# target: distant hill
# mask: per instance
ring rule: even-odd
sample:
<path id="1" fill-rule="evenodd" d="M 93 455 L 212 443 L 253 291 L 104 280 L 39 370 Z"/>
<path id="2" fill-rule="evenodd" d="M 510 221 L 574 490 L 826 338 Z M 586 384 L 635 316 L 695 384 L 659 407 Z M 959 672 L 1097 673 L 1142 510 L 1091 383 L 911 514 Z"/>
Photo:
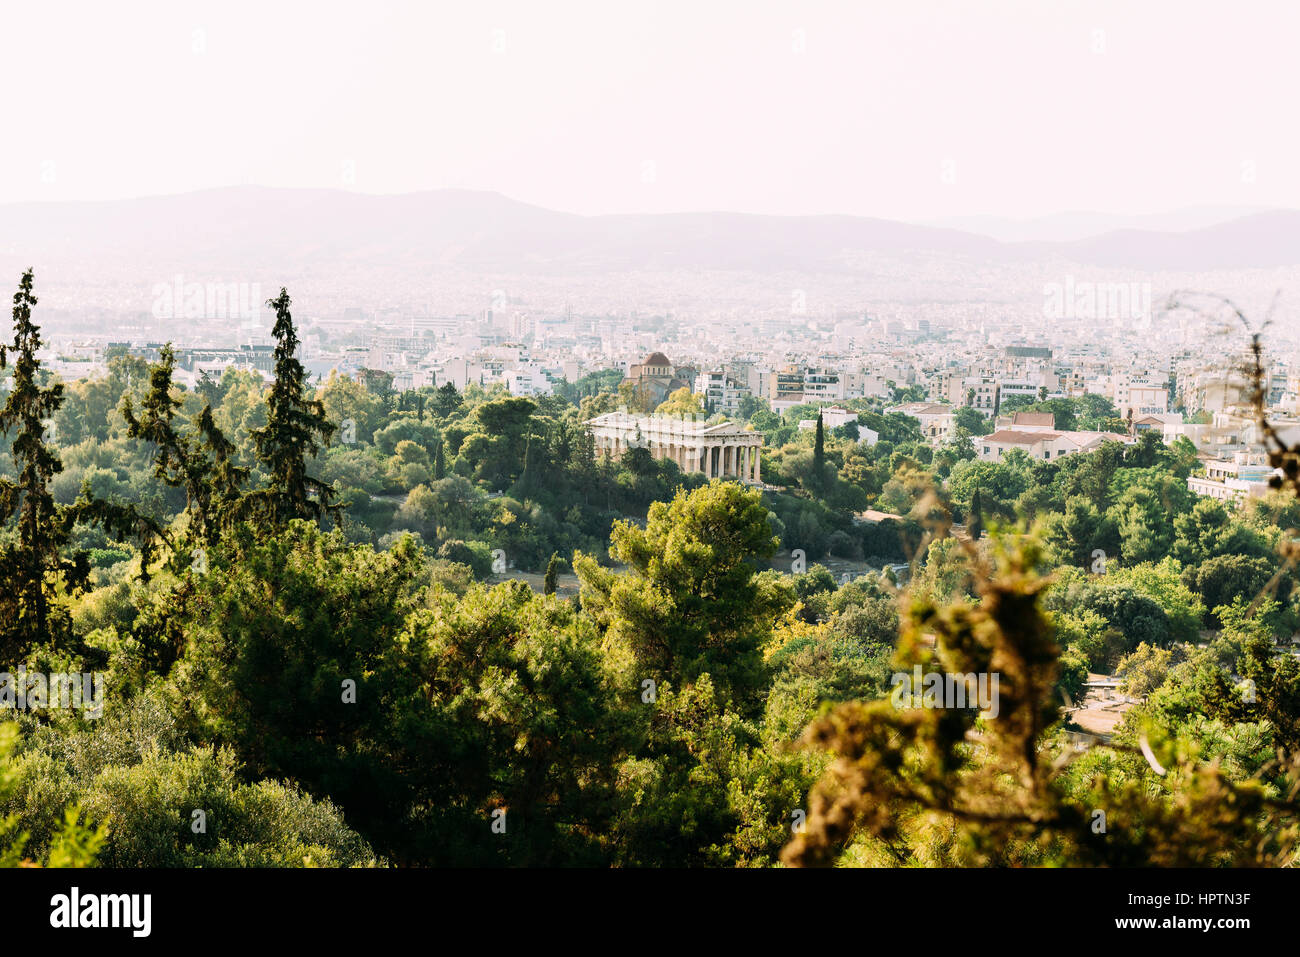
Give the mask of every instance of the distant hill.
<path id="1" fill-rule="evenodd" d="M 1300 210 L 1280 210 L 1255 214 L 1198 229 L 1181 232 L 1159 232 L 1130 229 L 1115 231 L 1069 243 L 1024 244 L 1021 249 L 1053 252 L 1070 260 L 1101 266 L 1155 270 L 1168 269 L 1177 270 L 1267 268 L 1300 264 Z"/>
<path id="2" fill-rule="evenodd" d="M 374 196 L 343 191 L 234 187 L 169 196 L 107 202 L 28 203 L 0 206 L 0 254 L 35 263 L 49 260 L 201 265 L 205 267 L 316 266 L 333 262 L 410 267 L 456 266 L 473 271 L 510 272 L 562 271 L 595 273 L 689 269 L 852 273 L 866 256 L 979 263 L 1063 260 L 1108 267 L 1162 269 L 1267 267 L 1300 263 L 1300 211 L 1258 213 L 1182 232 L 1123 229 L 1069 242 L 1003 242 L 975 232 L 852 216 L 770 216 L 720 212 L 650 215 L 577 216 L 518 202 L 492 192 L 443 190 L 392 196 Z"/>
<path id="3" fill-rule="evenodd" d="M 1126 215 L 1087 211 L 1071 211 L 1023 220 L 984 215 L 953 217 L 925 224 L 978 233 L 1006 242 L 1070 242 L 1122 230 L 1141 230 L 1159 232 L 1180 232 L 1202 228 L 1270 210 L 1264 207 L 1230 206 L 1196 206 L 1155 214 Z"/>

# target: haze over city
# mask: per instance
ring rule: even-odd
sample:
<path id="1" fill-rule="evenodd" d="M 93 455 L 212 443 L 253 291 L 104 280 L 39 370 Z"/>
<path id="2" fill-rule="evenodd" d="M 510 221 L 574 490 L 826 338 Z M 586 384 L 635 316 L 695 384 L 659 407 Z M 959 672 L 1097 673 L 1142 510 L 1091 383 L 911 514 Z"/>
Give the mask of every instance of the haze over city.
<path id="1" fill-rule="evenodd" d="M 1300 208 L 1300 131 L 1274 114 L 1274 95 L 1300 86 L 1293 48 L 1300 11 L 1283 4 L 1169 2 L 708 3 L 495 3 L 457 6 L 409 3 L 136 3 L 119 10 L 88 2 L 24 5 L 5 11 L 9 48 L 0 67 L 0 99 L 17 122 L 23 148 L 0 156 L 0 202 L 132 198 L 235 185 L 342 188 L 380 195 L 459 187 L 495 191 L 519 201 L 579 214 L 726 211 L 791 215 L 846 214 L 919 222 L 988 215 L 1018 220 L 1078 211 L 1130 216 L 1205 207 Z"/>
<path id="2" fill-rule="evenodd" d="M 1046 948 L 1130 929 L 1246 929 L 1282 920 L 1300 850 L 1300 132 L 1294 120 L 1300 7 L 1290 2 L 736 2 L 125 2 L 7 7 L 0 60 L 0 275 L 12 292 L 12 333 L 0 334 L 0 879 L 6 919 L 192 941 L 209 909 L 235 930 L 340 945 L 348 929 L 476 932 L 551 927 L 559 913 L 581 933 L 674 946 L 709 902 L 721 928 L 786 923 L 887 947 L 924 929 Z M 827 868 L 870 918 L 756 878 L 724 897 L 702 870 Z M 979 926 L 937 919 L 969 896 L 978 867 Z M 103 867 L 75 884 L 46 871 Z"/>

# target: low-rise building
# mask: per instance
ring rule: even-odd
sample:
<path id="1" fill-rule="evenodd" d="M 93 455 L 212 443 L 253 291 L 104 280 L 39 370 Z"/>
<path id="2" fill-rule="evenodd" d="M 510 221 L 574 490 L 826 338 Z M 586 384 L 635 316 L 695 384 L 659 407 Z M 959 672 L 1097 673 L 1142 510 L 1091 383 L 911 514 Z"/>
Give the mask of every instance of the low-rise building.
<path id="1" fill-rule="evenodd" d="M 954 426 L 955 412 L 951 406 L 935 403 L 915 402 L 887 408 L 886 413 L 900 413 L 915 419 L 919 422 L 922 434 L 931 445 L 937 446 L 946 441 Z"/>
<path id="2" fill-rule="evenodd" d="M 1241 501 L 1262 496 L 1269 491 L 1269 479 L 1281 471 L 1264 462 L 1262 453 L 1241 452 L 1228 459 L 1210 459 L 1203 462 L 1205 474 L 1189 476 L 1187 481 L 1189 490 L 1200 496 L 1215 498 L 1221 501 Z"/>
<path id="3" fill-rule="evenodd" d="M 1000 461 L 1006 453 L 1014 449 L 1022 450 L 1030 459 L 1045 461 L 1056 460 L 1066 455 L 1093 450 L 1105 442 L 1114 441 L 1131 444 L 1132 440 L 1129 436 L 1115 433 L 1099 432 L 1055 431 L 1004 428 L 974 440 L 977 448 L 977 457 L 984 461 Z"/>
<path id="4" fill-rule="evenodd" d="M 713 424 L 699 416 L 637 415 L 618 410 L 598 416 L 586 422 L 595 442 L 595 455 L 618 458 L 631 448 L 644 448 L 657 460 L 669 459 L 685 472 L 702 472 L 709 478 L 732 479 L 748 484 L 761 484 L 760 462 L 763 434 L 728 421 Z"/>

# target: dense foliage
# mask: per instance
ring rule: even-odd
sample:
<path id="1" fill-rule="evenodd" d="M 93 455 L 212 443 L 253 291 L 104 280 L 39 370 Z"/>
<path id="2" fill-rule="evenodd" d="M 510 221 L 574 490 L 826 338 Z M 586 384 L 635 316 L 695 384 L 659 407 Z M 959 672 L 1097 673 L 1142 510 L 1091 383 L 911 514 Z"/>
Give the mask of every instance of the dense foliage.
<path id="1" fill-rule="evenodd" d="M 635 448 L 619 461 L 597 460 L 584 420 L 626 402 L 613 378 L 594 376 L 538 399 L 449 385 L 397 394 L 382 373 L 307 382 L 285 291 L 276 299 L 276 367 L 270 383 L 238 370 L 180 388 L 170 349 L 154 365 L 121 354 L 102 378 L 58 384 L 40 368 L 30 272 L 15 297 L 13 361 L 0 423 L 0 569 L 5 672 L 93 674 L 104 680 L 104 710 L 14 707 L 0 715 L 0 863 L 190 866 L 967 864 L 1294 863 L 1300 665 L 1279 643 L 1296 632 L 1299 596 L 1290 571 L 1300 505 L 1288 489 L 1239 508 L 1188 494 L 1196 449 L 1150 436 L 1053 462 L 977 461 L 968 437 L 984 426 L 966 415 L 947 445 L 925 445 L 914 420 L 860 399 L 857 423 L 830 429 L 811 406 L 779 415 L 752 401 L 741 418 L 765 436 L 764 489 L 702 479 Z M 912 670 L 1000 674 L 999 710 L 898 707 L 890 689 Z M 1138 703 L 1108 740 L 1081 752 L 1071 743 L 1068 710 L 1094 672 L 1114 673 Z M 690 393 L 670 396 L 667 411 L 709 415 Z M 1107 408 L 1084 402 L 1054 412 L 1105 420 Z M 815 564 L 786 571 L 777 553 L 797 549 Z"/>

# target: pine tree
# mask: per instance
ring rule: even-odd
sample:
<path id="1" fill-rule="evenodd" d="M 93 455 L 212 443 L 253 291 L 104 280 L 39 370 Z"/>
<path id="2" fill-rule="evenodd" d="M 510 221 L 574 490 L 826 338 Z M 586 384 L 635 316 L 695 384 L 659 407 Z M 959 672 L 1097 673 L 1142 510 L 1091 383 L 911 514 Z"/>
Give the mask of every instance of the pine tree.
<path id="1" fill-rule="evenodd" d="M 440 418 L 446 418 L 453 414 L 462 404 L 462 399 L 458 391 L 453 383 L 448 382 L 437 389 L 434 399 L 434 413 Z"/>
<path id="2" fill-rule="evenodd" d="M 5 368 L 10 351 L 15 355 L 12 387 L 0 415 L 0 434 L 19 429 L 10 449 L 19 481 L 0 479 L 0 524 L 16 518 L 17 536 L 0 548 L 0 647 L 12 658 L 40 645 L 65 646 L 70 642 L 70 615 L 56 600 L 61 590 L 73 594 L 86 588 L 91 568 L 86 551 L 68 553 L 75 525 L 82 521 L 101 526 L 120 542 L 130 533 L 140 538 L 142 577 L 146 577 L 155 539 L 163 534 L 156 524 L 140 517 L 132 508 L 92 499 L 86 486 L 72 505 L 56 505 L 49 484 L 64 466 L 47 442 L 45 421 L 57 412 L 64 400 L 62 383 L 41 388 L 38 377 L 41 336 L 30 315 L 38 300 L 33 294 L 33 270 L 27 269 L 13 298 L 14 339 L 11 347 L 0 346 L 0 368 Z"/>
<path id="3" fill-rule="evenodd" d="M 62 463 L 45 442 L 45 422 L 63 403 L 63 385 L 57 383 L 43 390 L 36 381 L 39 362 L 35 356 L 41 345 L 39 329 L 31 320 L 31 309 L 37 302 L 33 290 L 33 271 L 25 271 L 13 300 L 14 339 L 11 347 L 0 346 L 0 369 L 7 364 L 7 350 L 15 354 L 12 388 L 0 416 L 0 433 L 19 427 L 11 449 L 19 481 L 0 480 L 0 517 L 17 519 L 18 540 L 0 551 L 0 579 L 7 583 L 2 597 L 6 606 L 2 621 L 6 650 L 19 653 L 49 638 L 65 624 L 52 606 L 56 579 L 65 574 L 73 581 L 84 580 L 90 570 L 86 560 L 66 562 L 61 555 L 58 510 L 48 486 L 53 476 L 62 471 Z"/>
<path id="4" fill-rule="evenodd" d="M 329 442 L 336 428 L 327 418 L 321 401 L 304 398 L 304 368 L 294 355 L 298 342 L 290 311 L 291 299 L 283 287 L 279 296 L 267 304 L 277 311 L 273 334 L 277 341 L 275 352 L 275 380 L 267 400 L 268 411 L 267 424 L 252 434 L 258 460 L 269 475 L 268 487 L 246 496 L 246 514 L 277 530 L 298 518 L 318 521 L 327 513 L 338 516 L 342 508 L 332 502 L 335 494 L 331 486 L 307 474 L 307 460 Z"/>
<path id="5" fill-rule="evenodd" d="M 556 593 L 558 582 L 558 575 L 562 562 L 557 553 L 553 553 L 546 567 L 543 594 L 550 595 Z"/>
<path id="6" fill-rule="evenodd" d="M 984 522 L 982 512 L 982 502 L 980 490 L 976 489 L 973 494 L 970 509 L 970 515 L 968 523 L 968 531 L 972 541 L 978 541 L 984 530 Z"/>
<path id="7" fill-rule="evenodd" d="M 174 353 L 169 342 L 160 352 L 160 362 L 151 367 L 149 388 L 138 419 L 130 395 L 123 399 L 121 414 L 128 424 L 127 436 L 151 443 L 154 447 L 155 476 L 168 485 L 185 489 L 194 540 L 205 546 L 215 545 L 234 517 L 241 487 L 247 478 L 248 470 L 235 465 L 233 458 L 236 449 L 215 424 L 210 403 L 192 421 L 192 431 L 180 434 L 174 426 L 175 413 L 181 403 L 173 394 Z"/>

